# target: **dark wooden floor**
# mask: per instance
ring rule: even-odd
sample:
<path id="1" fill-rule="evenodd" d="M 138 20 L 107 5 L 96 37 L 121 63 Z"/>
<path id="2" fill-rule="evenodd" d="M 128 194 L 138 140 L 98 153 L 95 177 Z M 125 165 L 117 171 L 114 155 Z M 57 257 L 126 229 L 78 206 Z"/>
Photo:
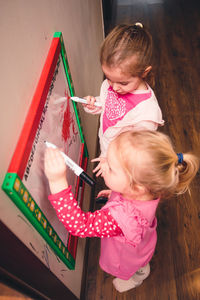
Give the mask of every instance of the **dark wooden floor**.
<path id="1" fill-rule="evenodd" d="M 26 296 L 19 292 L 11 288 L 6 285 L 5 285 L 2 283 L 0 283 L 0 300 L 11 300 L 9 299 L 16 300 L 33 300 L 33 298 L 31 298 L 27 296 Z"/>
<path id="2" fill-rule="evenodd" d="M 200 1 L 186 0 L 123 0 L 123 6 L 115 6 L 113 10 L 115 14 L 112 22 L 116 24 L 124 22 L 132 22 L 140 21 L 148 27 L 152 33 L 155 47 L 154 52 L 156 67 L 155 71 L 156 85 L 154 89 L 163 112 L 163 116 L 166 122 L 163 131 L 170 135 L 176 146 L 177 152 L 182 152 L 193 150 L 200 154 L 200 31 Z M 151 264 L 151 276 L 138 288 L 122 294 L 116 292 L 112 285 L 112 277 L 101 270 L 98 264 L 100 244 L 100 239 L 89 239 L 89 249 L 85 300 L 111 300 L 115 299 L 120 300 L 200 300 L 200 199 L 199 174 L 192 185 L 190 193 L 166 201 L 159 206 L 157 214 L 158 220 L 158 241 L 156 251 Z M 94 209 L 98 209 L 99 205 L 95 205 Z M 124 5 L 129 2 L 132 5 Z M 98 190 L 102 187 L 98 185 Z"/>

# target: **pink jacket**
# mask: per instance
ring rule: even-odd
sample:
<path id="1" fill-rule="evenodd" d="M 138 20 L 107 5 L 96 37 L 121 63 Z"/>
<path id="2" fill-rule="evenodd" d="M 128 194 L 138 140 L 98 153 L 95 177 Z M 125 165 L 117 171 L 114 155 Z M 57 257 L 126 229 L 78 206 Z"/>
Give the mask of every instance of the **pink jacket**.
<path id="1" fill-rule="evenodd" d="M 112 192 L 110 199 L 102 209 L 109 209 L 112 216 L 118 224 L 123 233 L 119 236 L 101 239 L 101 253 L 99 262 L 102 269 L 106 272 L 112 274 L 112 275 L 125 280 L 129 279 L 138 269 L 146 265 L 151 259 L 153 255 L 157 240 L 157 235 L 156 231 L 157 221 L 155 215 L 157 206 L 159 202 L 159 199 L 148 201 L 129 200 L 123 199 L 119 193 Z"/>
<path id="2" fill-rule="evenodd" d="M 100 93 L 100 97 L 96 97 L 96 100 L 102 103 L 102 108 L 96 107 L 91 111 L 85 107 L 84 110 L 89 113 L 96 114 L 100 114 L 100 120 L 99 137 L 101 152 L 101 156 L 105 157 L 107 150 L 108 146 L 113 139 L 122 132 L 129 130 L 139 130 L 143 129 L 152 130 L 157 130 L 158 125 L 163 126 L 164 122 L 162 118 L 162 114 L 157 100 L 153 91 L 147 84 L 148 90 L 138 90 L 131 94 L 135 95 L 140 94 L 150 93 L 151 94 L 150 98 L 146 100 L 141 102 L 127 113 L 122 120 L 118 121 L 115 125 L 110 127 L 103 134 L 103 116 L 105 109 L 105 103 L 109 87 L 108 81 L 104 80 L 102 84 Z"/>

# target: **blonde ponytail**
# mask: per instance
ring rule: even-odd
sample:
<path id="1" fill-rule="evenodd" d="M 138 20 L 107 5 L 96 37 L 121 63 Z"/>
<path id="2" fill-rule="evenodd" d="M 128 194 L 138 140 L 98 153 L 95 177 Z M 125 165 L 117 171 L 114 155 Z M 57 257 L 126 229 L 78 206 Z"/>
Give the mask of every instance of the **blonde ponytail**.
<path id="1" fill-rule="evenodd" d="M 183 162 L 177 165 L 178 173 L 179 180 L 175 191 L 177 194 L 181 194 L 187 191 L 189 187 L 190 183 L 193 179 L 198 171 L 199 167 L 199 160 L 194 154 L 190 153 L 187 153 L 183 154 Z"/>
<path id="2" fill-rule="evenodd" d="M 174 194 L 181 194 L 188 190 L 190 183 L 195 176 L 199 168 L 199 158 L 191 153 L 176 153 L 169 137 L 161 132 L 155 131 L 128 131 L 120 134 L 115 140 L 117 147 L 118 157 L 121 162 L 122 166 L 130 179 L 130 185 L 139 184 L 146 187 L 147 190 L 155 197 L 162 197 L 166 198 L 171 196 Z"/>

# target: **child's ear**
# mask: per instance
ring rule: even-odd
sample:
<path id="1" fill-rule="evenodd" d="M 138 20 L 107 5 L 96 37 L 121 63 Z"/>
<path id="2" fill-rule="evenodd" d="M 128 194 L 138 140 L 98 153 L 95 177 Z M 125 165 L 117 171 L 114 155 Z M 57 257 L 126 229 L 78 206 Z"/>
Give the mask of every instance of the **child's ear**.
<path id="1" fill-rule="evenodd" d="M 142 75 L 142 78 L 145 78 L 150 71 L 151 71 L 152 67 L 153 66 L 148 66 L 145 70 Z"/>

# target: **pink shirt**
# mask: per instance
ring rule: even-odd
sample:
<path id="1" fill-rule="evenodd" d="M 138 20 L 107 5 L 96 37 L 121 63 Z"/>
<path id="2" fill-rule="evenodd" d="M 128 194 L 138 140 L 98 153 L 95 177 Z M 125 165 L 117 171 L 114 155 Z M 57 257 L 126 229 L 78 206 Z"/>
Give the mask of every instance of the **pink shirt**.
<path id="1" fill-rule="evenodd" d="M 81 237 L 101 237 L 101 254 L 99 263 L 102 269 L 108 273 L 123 279 L 128 279 L 141 267 L 145 266 L 150 260 L 154 252 L 157 238 L 156 231 L 156 227 L 157 223 L 155 214 L 159 199 L 149 201 L 127 200 L 123 198 L 119 193 L 113 192 L 107 204 L 100 210 L 93 212 L 83 212 L 77 203 L 71 191 L 71 187 L 56 194 L 49 196 L 49 200 L 55 209 L 59 219 L 71 234 Z"/>
<path id="2" fill-rule="evenodd" d="M 122 279 L 127 280 L 140 268 L 145 266 L 152 258 L 155 248 L 157 240 L 157 232 L 156 234 L 157 221 L 155 215 L 159 199 L 148 201 L 141 201 L 132 199 L 128 200 L 124 198 L 118 193 L 112 192 L 110 199 L 102 209 L 108 210 L 117 223 L 122 232 L 122 234 L 114 236 L 110 238 L 105 238 L 101 240 L 101 253 L 99 263 L 101 267 L 104 271 Z"/>
<path id="3" fill-rule="evenodd" d="M 151 94 L 151 91 L 149 90 L 140 94 L 136 93 L 128 93 L 124 95 L 119 94 L 113 90 L 111 86 L 108 89 L 108 91 L 107 96 L 105 102 L 105 110 L 103 114 L 103 134 L 106 130 L 106 129 L 113 126 L 120 120 L 131 110 L 141 102 L 146 100 L 150 98 Z"/>

